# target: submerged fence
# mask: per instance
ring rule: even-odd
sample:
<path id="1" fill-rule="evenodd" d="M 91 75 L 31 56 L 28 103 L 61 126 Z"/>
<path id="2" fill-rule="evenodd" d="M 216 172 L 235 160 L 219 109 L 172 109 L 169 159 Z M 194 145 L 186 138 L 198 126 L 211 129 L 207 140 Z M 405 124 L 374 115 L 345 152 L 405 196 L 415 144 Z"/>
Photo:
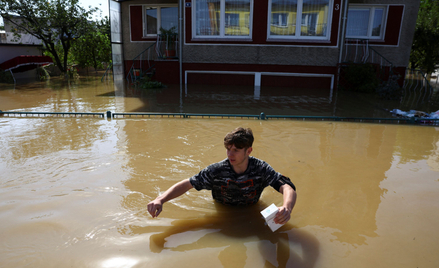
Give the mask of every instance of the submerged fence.
<path id="1" fill-rule="evenodd" d="M 260 115 L 237 114 L 208 114 L 186 113 L 112 113 L 110 110 L 105 113 L 79 113 L 57 112 L 24 112 L 2 111 L 0 109 L 0 117 L 39 118 L 45 117 L 78 118 L 107 118 L 108 120 L 115 119 L 137 119 L 160 118 L 175 118 L 188 119 L 192 118 L 199 119 L 243 119 L 266 120 L 282 120 L 305 121 L 325 121 L 346 122 L 369 123 L 401 124 L 418 125 L 424 125 L 435 126 L 439 125 L 439 119 L 433 118 L 422 118 L 418 117 L 404 118 L 373 118 L 351 117 L 325 116 L 304 116 L 282 115 L 266 115 L 262 112 Z"/>
<path id="2" fill-rule="evenodd" d="M 400 102 L 403 107 L 417 107 L 432 100 L 433 95 L 437 93 L 438 89 L 435 89 L 427 78 L 427 75 L 420 70 L 414 69 L 407 69 L 403 87 L 403 95 Z"/>
<path id="3" fill-rule="evenodd" d="M 90 118 L 90 117 L 94 118 L 98 117 L 99 118 L 103 118 L 105 117 L 105 113 L 99 113 L 77 112 L 34 112 L 12 111 L 1 111 L 0 109 L 0 116 L 17 117 L 40 117 L 38 118 L 45 117 L 78 117 L 76 118 L 86 117 Z"/>

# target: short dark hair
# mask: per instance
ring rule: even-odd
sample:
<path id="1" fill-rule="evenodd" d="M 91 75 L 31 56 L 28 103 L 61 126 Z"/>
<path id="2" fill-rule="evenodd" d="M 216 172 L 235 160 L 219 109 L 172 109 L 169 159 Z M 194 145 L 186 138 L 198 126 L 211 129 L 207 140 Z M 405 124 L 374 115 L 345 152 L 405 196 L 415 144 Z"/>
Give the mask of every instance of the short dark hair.
<path id="1" fill-rule="evenodd" d="M 252 146 L 254 139 L 252 131 L 250 128 L 246 128 L 238 127 L 232 131 L 227 134 L 224 139 L 224 145 L 227 149 L 227 147 L 235 145 L 235 147 L 239 149 L 252 147 Z"/>

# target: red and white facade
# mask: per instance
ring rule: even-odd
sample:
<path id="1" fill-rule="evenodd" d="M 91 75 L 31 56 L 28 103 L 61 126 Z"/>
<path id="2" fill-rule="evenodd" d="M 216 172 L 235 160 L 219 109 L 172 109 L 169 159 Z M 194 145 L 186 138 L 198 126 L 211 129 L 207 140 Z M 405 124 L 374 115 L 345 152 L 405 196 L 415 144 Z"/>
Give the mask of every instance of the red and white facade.
<path id="1" fill-rule="evenodd" d="M 178 30 L 179 41 L 177 58 L 173 60 L 155 60 L 156 79 L 165 83 L 254 85 L 259 86 L 286 86 L 304 88 L 335 88 L 339 64 L 346 60 L 346 53 L 353 53 L 352 48 L 358 45 L 358 40 L 365 43 L 387 61 L 391 62 L 395 72 L 403 76 L 409 61 L 409 57 L 419 5 L 419 0 L 256 0 L 176 0 L 162 1 L 134 0 L 132 1 L 120 1 L 123 52 L 125 75 L 128 71 L 134 58 L 156 41 L 160 28 L 175 26 Z"/>

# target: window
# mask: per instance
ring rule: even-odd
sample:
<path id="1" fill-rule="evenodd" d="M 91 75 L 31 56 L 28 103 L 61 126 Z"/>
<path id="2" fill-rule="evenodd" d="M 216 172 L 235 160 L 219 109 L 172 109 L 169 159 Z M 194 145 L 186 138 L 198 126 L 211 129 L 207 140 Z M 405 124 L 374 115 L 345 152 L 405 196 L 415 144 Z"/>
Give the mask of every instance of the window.
<path id="1" fill-rule="evenodd" d="M 227 13 L 229 14 L 225 14 L 225 26 L 226 28 L 231 27 L 238 27 L 239 25 L 239 14 L 233 13 Z"/>
<path id="2" fill-rule="evenodd" d="M 272 13 L 271 24 L 272 25 L 278 27 L 286 27 L 289 25 L 287 24 L 288 18 L 288 13 Z"/>
<path id="3" fill-rule="evenodd" d="M 156 7 L 146 6 L 144 9 L 144 20 L 143 35 L 144 37 L 151 36 L 156 36 L 159 32 L 160 28 L 169 29 L 173 27 L 178 28 L 178 6 L 166 6 Z"/>
<path id="4" fill-rule="evenodd" d="M 253 4 L 253 0 L 195 0 L 193 3 L 193 38 L 251 38 L 251 25 Z"/>
<path id="5" fill-rule="evenodd" d="M 348 16 L 346 32 L 346 37 L 351 38 L 379 39 L 383 39 L 384 35 L 384 30 L 385 14 L 386 8 L 382 6 L 378 6 L 374 7 L 370 6 L 350 6 L 348 12 Z"/>
<path id="6" fill-rule="evenodd" d="M 329 30 L 332 6 L 332 0 L 269 0 L 269 9 L 270 19 L 268 31 L 268 37 L 275 39 L 320 39 L 329 40 Z M 296 27 L 296 25 L 300 25 L 300 27 Z"/>

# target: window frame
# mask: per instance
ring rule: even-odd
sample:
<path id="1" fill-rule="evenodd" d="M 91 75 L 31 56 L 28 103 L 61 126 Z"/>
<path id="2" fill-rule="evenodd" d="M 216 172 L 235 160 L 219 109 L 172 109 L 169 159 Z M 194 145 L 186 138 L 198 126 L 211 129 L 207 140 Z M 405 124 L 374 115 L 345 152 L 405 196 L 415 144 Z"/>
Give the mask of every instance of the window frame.
<path id="1" fill-rule="evenodd" d="M 161 20 L 161 10 L 162 8 L 166 8 L 173 7 L 178 8 L 178 4 L 156 4 L 152 5 L 142 5 L 142 37 L 145 38 L 157 37 L 158 34 L 160 34 Z M 147 27 L 146 10 L 149 8 L 156 8 L 157 10 L 157 34 L 147 34 Z M 177 23 L 176 27 L 178 28 L 178 15 L 177 18 Z"/>
<path id="2" fill-rule="evenodd" d="M 366 36 L 356 35 L 358 36 L 352 35 L 348 35 L 347 33 L 348 21 L 348 18 L 346 22 L 346 38 L 355 39 L 366 39 L 376 41 L 383 41 L 385 37 L 385 33 L 387 25 L 387 21 L 389 8 L 387 5 L 368 5 L 350 4 L 348 8 L 348 13 L 349 15 L 349 10 L 369 10 L 369 20 L 367 28 L 367 34 Z M 375 16 L 375 10 L 378 8 L 383 9 L 382 21 L 381 22 L 380 36 L 372 36 L 374 18 Z M 373 14 L 372 16 L 370 15 Z"/>
<path id="3" fill-rule="evenodd" d="M 220 0 L 220 35 L 196 35 L 196 24 L 197 20 L 196 15 L 196 10 L 197 0 L 192 0 L 192 6 L 191 11 L 192 23 L 191 27 L 192 33 L 192 40 L 221 40 L 225 41 L 230 40 L 252 40 L 253 25 L 254 3 L 255 0 L 250 0 L 250 9 L 248 21 L 249 31 L 249 35 L 244 36 L 234 35 L 225 35 L 226 24 L 225 17 L 226 19 L 225 8 L 225 0 Z M 245 22 L 247 20 L 244 18 Z"/>
<path id="4" fill-rule="evenodd" d="M 321 41 L 329 41 L 331 38 L 331 34 L 332 22 L 334 6 L 334 0 L 329 0 L 328 7 L 328 14 L 326 24 L 326 36 L 315 36 L 301 35 L 302 22 L 303 12 L 302 14 L 303 6 L 303 0 L 297 0 L 296 27 L 294 35 L 277 35 L 271 34 L 271 25 L 272 27 L 271 20 L 272 16 L 271 12 L 272 8 L 272 0 L 268 0 L 267 31 L 267 40 L 272 41 L 300 41 L 304 40 Z M 289 26 L 278 26 L 281 28 L 285 28 Z M 297 27 L 298 24 L 301 27 Z"/>
<path id="5" fill-rule="evenodd" d="M 286 20 L 284 20 L 285 22 L 285 26 L 283 23 L 282 19 L 281 20 L 280 19 L 278 24 L 271 23 L 272 21 L 272 19 L 271 18 L 269 23 L 271 27 L 272 26 L 275 26 L 280 28 L 284 28 L 288 27 L 288 26 L 287 22 L 289 18 L 289 14 L 285 12 L 286 13 L 278 13 L 278 18 L 283 18 Z M 272 16 L 270 17 L 272 18 Z"/>

